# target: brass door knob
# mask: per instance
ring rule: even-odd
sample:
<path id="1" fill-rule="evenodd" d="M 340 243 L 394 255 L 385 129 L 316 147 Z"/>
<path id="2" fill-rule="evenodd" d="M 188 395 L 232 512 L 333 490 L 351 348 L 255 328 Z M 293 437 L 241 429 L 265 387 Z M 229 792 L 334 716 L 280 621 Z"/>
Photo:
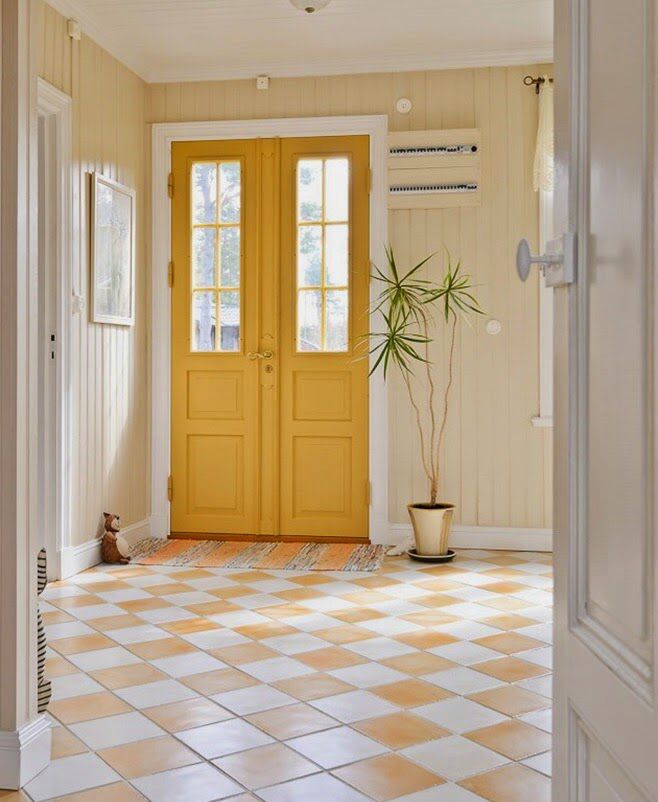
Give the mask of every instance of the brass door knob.
<path id="1" fill-rule="evenodd" d="M 262 352 L 249 352 L 247 356 L 249 360 L 255 361 L 256 360 L 271 360 L 274 356 L 273 352 L 269 350 L 266 350 Z"/>

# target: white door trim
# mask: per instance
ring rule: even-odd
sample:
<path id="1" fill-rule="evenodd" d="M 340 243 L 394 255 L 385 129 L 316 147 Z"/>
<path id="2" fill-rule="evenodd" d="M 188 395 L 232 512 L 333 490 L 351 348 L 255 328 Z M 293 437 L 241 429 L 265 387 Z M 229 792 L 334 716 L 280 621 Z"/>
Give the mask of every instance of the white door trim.
<path id="1" fill-rule="evenodd" d="M 152 288 L 151 481 L 151 535 L 165 538 L 170 532 L 170 507 L 167 495 L 167 481 L 170 471 L 170 416 L 171 398 L 170 375 L 171 302 L 167 276 L 171 250 L 171 206 L 166 182 L 171 168 L 171 145 L 176 141 L 214 140 L 341 135 L 369 135 L 372 184 L 370 215 L 370 256 L 373 263 L 384 264 L 384 247 L 387 243 L 387 180 L 386 176 L 388 120 L 386 115 L 348 116 L 153 124 L 152 135 Z M 370 378 L 369 462 L 371 487 L 370 538 L 373 543 L 389 542 L 388 499 L 388 430 L 386 389 L 382 376 L 378 374 Z"/>
<path id="2" fill-rule="evenodd" d="M 37 78 L 37 115 L 45 119 L 47 144 L 54 180 L 48 185 L 49 195 L 47 202 L 55 217 L 52 227 L 57 239 L 54 249 L 54 264 L 49 266 L 53 274 L 52 286 L 56 288 L 54 326 L 56 339 L 54 344 L 55 358 L 55 377 L 50 400 L 54 407 L 52 440 L 52 452 L 54 456 L 53 497 L 55 504 L 54 516 L 47 511 L 47 519 L 53 523 L 44 534 L 48 555 L 48 574 L 50 579 L 62 579 L 62 567 L 65 560 L 64 553 L 69 547 L 71 523 L 71 477 L 72 385 L 71 352 L 72 244 L 73 240 L 72 221 L 72 98 L 43 79 Z"/>

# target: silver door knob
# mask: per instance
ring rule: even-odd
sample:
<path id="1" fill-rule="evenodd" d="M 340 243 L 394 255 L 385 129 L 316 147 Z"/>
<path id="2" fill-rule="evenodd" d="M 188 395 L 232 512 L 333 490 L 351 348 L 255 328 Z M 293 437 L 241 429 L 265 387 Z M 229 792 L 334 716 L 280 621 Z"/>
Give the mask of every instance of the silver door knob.
<path id="1" fill-rule="evenodd" d="M 271 360 L 275 354 L 270 350 L 266 350 L 262 352 L 249 352 L 247 356 L 248 359 L 253 361 L 260 360 Z"/>

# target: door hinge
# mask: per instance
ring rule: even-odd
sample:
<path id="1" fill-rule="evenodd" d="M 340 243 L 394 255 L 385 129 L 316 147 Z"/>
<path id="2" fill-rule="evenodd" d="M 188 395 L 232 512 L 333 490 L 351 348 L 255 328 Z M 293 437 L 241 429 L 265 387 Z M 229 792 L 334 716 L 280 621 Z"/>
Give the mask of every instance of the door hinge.
<path id="1" fill-rule="evenodd" d="M 170 261 L 168 264 L 168 286 L 171 288 L 174 284 L 174 262 Z"/>
<path id="2" fill-rule="evenodd" d="M 167 486 L 167 497 L 169 502 L 171 502 L 173 498 L 173 479 L 172 475 L 168 475 Z"/>
<path id="3" fill-rule="evenodd" d="M 370 481 L 366 481 L 366 501 L 367 505 L 371 505 L 371 495 L 372 485 Z"/>
<path id="4" fill-rule="evenodd" d="M 368 167 L 367 172 L 366 185 L 367 193 L 370 194 L 372 193 L 373 175 L 372 167 Z"/>
<path id="5" fill-rule="evenodd" d="M 173 199 L 174 193 L 174 178 L 173 173 L 169 173 L 168 176 L 167 187 L 168 193 L 168 197 Z"/>

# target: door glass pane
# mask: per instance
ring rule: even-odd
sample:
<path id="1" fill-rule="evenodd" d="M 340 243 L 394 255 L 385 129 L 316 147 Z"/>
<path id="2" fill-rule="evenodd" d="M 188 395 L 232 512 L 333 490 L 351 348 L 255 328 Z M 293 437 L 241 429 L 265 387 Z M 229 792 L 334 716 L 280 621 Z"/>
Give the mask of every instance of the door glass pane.
<path id="1" fill-rule="evenodd" d="M 216 216 L 217 186 L 217 165 L 213 163 L 198 163 L 193 165 L 192 172 L 192 220 L 193 224 L 214 223 Z"/>
<path id="2" fill-rule="evenodd" d="M 326 205 L 325 220 L 330 221 L 338 221 L 342 222 L 348 220 L 349 188 L 349 163 L 347 158 L 327 159 L 326 166 Z"/>
<path id="3" fill-rule="evenodd" d="M 298 218 L 300 222 L 317 221 L 322 220 L 323 192 L 323 159 L 303 159 L 298 162 L 298 188 L 297 192 L 298 204 Z"/>
<path id="4" fill-rule="evenodd" d="M 325 337 L 326 344 L 325 351 L 347 351 L 348 313 L 348 290 L 328 290 L 325 295 L 325 324 L 326 328 Z"/>
<path id="5" fill-rule="evenodd" d="M 193 316 L 192 320 L 193 334 L 193 350 L 202 352 L 215 351 L 216 323 L 216 293 L 212 291 L 193 292 Z"/>
<path id="6" fill-rule="evenodd" d="M 216 282 L 215 270 L 216 266 L 216 229 L 208 227 L 194 229 L 193 234 L 192 264 L 193 268 L 193 287 L 198 288 L 214 287 Z"/>
<path id="7" fill-rule="evenodd" d="M 349 350 L 350 209 L 349 205 L 350 161 L 345 157 L 299 159 L 297 166 L 297 351 L 344 352 Z"/>
<path id="8" fill-rule="evenodd" d="M 326 282 L 328 285 L 345 287 L 348 283 L 348 235 L 349 233 L 347 225 L 334 225 L 326 227 Z"/>
<path id="9" fill-rule="evenodd" d="M 221 338 L 220 351 L 238 351 L 240 344 L 240 294 L 236 291 L 222 291 L 220 294 L 220 314 Z"/>
<path id="10" fill-rule="evenodd" d="M 191 171 L 192 224 L 191 241 L 191 292 L 192 352 L 239 352 L 241 348 L 241 242 L 241 161 L 193 163 Z"/>
<path id="11" fill-rule="evenodd" d="M 298 286 L 303 287 L 319 287 L 322 282 L 322 226 L 310 225 L 312 226 L 300 226 L 298 232 Z"/>
<path id="12" fill-rule="evenodd" d="M 220 279 L 222 287 L 238 287 L 240 284 L 240 227 L 226 227 L 221 229 Z"/>
<path id="13" fill-rule="evenodd" d="M 222 223 L 238 223 L 240 220 L 241 198 L 241 166 L 239 162 L 225 162 L 220 165 L 220 202 L 221 210 L 220 219 Z"/>
<path id="14" fill-rule="evenodd" d="M 322 290 L 304 290 L 299 293 L 298 302 L 298 351 L 322 351 Z"/>

